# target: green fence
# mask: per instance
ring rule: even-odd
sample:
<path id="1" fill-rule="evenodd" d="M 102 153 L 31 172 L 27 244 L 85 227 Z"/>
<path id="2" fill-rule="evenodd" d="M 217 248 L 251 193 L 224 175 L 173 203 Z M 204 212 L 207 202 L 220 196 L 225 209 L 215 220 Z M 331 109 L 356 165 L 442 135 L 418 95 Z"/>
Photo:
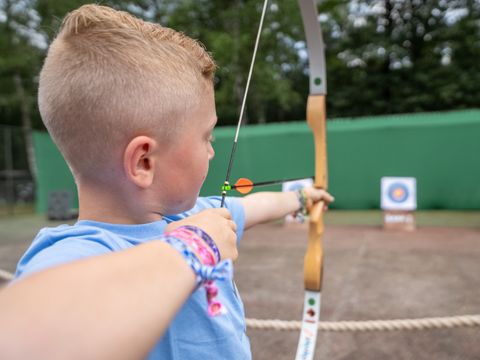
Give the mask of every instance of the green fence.
<path id="1" fill-rule="evenodd" d="M 480 151 L 480 110 L 414 114 L 351 119 L 337 119 L 328 122 L 328 153 L 330 190 L 337 198 L 331 208 L 346 209 L 363 209 L 380 208 L 380 179 L 384 176 L 405 176 L 417 178 L 417 196 L 419 209 L 480 209 L 480 164 L 478 158 Z M 232 172 L 232 180 L 241 177 L 247 177 L 254 181 L 260 181 L 313 175 L 314 164 L 312 135 L 305 122 L 247 126 L 242 129 Z M 48 192 L 57 189 L 75 189 L 73 180 L 66 165 L 47 134 L 37 132 L 34 138 L 37 152 L 39 171 L 37 211 L 45 212 Z M 228 127 L 216 129 L 214 146 L 216 154 L 210 165 L 210 171 L 202 190 L 201 195 L 219 194 L 224 178 L 235 128 Z M 281 186 L 273 186 L 269 189 L 279 190 Z"/>
<path id="2" fill-rule="evenodd" d="M 37 197 L 36 208 L 37 212 L 44 214 L 47 210 L 48 193 L 56 190 L 69 190 L 76 194 L 76 187 L 73 178 L 69 169 L 59 151 L 47 132 L 35 132 L 33 137 L 37 161 L 37 186 L 36 193 Z M 78 200 L 75 196 L 75 202 L 74 207 L 78 207 Z"/>

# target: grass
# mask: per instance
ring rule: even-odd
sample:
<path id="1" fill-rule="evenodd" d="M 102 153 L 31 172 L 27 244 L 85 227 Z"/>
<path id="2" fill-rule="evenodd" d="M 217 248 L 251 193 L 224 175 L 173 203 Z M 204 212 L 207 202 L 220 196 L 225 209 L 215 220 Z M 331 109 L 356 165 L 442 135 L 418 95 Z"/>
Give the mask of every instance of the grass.
<path id="1" fill-rule="evenodd" d="M 18 203 L 20 204 L 9 205 L 5 204 L 1 204 L 0 207 L 0 218 L 4 218 L 5 217 L 9 218 L 13 216 L 20 215 L 26 215 L 28 214 L 33 215 L 35 212 L 35 204 L 33 203 Z"/>

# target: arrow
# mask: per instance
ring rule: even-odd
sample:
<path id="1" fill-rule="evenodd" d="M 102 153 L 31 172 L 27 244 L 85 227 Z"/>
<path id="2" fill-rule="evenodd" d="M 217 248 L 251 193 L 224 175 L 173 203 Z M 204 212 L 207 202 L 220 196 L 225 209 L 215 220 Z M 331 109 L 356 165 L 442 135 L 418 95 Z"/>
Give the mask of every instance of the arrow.
<path id="1" fill-rule="evenodd" d="M 285 183 L 285 182 L 302 180 L 308 178 L 313 179 L 313 176 L 309 176 L 311 177 L 295 178 L 276 180 L 266 181 L 254 183 L 248 178 L 239 178 L 234 185 L 224 184 L 221 188 L 222 191 L 236 190 L 240 193 L 247 194 L 252 191 L 253 187 L 258 187 L 271 185 Z"/>

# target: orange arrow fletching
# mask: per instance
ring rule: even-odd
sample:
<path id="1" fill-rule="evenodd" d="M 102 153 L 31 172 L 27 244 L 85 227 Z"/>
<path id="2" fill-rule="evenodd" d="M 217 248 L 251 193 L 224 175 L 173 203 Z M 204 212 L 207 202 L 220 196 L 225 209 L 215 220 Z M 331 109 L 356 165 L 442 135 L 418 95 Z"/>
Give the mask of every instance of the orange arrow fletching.
<path id="1" fill-rule="evenodd" d="M 239 178 L 233 187 L 239 192 L 243 194 L 247 194 L 252 191 L 253 187 L 253 182 L 250 180 L 246 178 Z"/>

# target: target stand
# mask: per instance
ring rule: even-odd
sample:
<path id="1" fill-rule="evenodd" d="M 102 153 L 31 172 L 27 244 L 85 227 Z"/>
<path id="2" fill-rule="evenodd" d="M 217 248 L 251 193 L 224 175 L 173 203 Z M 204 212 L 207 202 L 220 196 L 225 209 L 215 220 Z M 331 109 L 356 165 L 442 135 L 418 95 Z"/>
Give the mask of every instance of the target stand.
<path id="1" fill-rule="evenodd" d="M 414 213 L 411 211 L 391 211 L 385 210 L 387 211 L 383 211 L 383 228 L 386 230 L 412 231 L 416 230 L 416 223 Z"/>
<path id="2" fill-rule="evenodd" d="M 414 212 L 417 208 L 416 193 L 416 179 L 411 177 L 383 177 L 381 180 L 381 207 L 383 211 L 383 228 L 386 230 L 409 231 L 414 231 L 416 228 L 416 224 Z"/>

